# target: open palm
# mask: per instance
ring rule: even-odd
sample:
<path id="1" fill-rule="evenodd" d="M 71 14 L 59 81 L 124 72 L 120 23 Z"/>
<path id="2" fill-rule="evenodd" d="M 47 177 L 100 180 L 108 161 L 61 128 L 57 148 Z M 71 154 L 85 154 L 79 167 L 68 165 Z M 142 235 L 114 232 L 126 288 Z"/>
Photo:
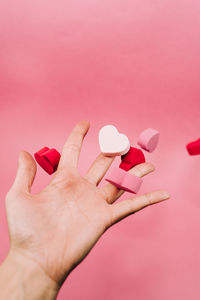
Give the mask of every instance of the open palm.
<path id="1" fill-rule="evenodd" d="M 168 198 L 169 196 L 166 191 L 160 190 L 118 202 L 114 203 L 124 192 L 109 183 L 99 189 L 98 185 L 113 161 L 114 157 L 105 157 L 100 153 L 84 176 L 79 175 L 77 168 L 79 156 L 83 140 L 90 126 L 87 121 L 80 121 L 73 129 L 66 142 L 63 149 L 58 168 L 49 184 L 40 192 L 36 194 L 31 194 L 31 187 L 35 177 L 37 166 L 32 156 L 27 151 L 21 151 L 19 159 L 17 174 L 14 182 L 6 197 L 6 204 L 11 246 L 11 249 L 20 253 L 29 259 L 37 263 L 45 272 L 49 277 L 59 284 L 63 282 L 72 269 L 83 260 L 100 237 L 110 226 L 131 214 L 151 204 L 159 202 Z M 153 171 L 155 167 L 150 163 L 143 163 L 132 168 L 129 172 L 141 177 Z"/>

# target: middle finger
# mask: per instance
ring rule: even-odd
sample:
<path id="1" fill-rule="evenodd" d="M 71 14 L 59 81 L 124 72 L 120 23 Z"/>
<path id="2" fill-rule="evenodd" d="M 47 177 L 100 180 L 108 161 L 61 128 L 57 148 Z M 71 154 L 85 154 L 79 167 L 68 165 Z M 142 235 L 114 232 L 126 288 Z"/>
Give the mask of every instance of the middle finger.
<path id="1" fill-rule="evenodd" d="M 112 163 L 115 157 L 104 156 L 102 153 L 100 153 L 92 164 L 91 166 L 84 177 L 89 181 L 94 184 L 98 185 L 101 180 L 104 176 Z"/>

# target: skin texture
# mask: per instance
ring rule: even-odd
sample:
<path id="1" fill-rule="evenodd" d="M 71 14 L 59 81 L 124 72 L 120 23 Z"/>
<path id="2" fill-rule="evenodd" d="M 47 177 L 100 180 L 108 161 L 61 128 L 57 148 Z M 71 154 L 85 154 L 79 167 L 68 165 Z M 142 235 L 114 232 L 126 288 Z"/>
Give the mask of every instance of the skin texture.
<path id="1" fill-rule="evenodd" d="M 84 137 L 90 126 L 89 121 L 81 121 L 76 124 L 64 145 L 57 171 L 53 174 L 50 182 L 39 194 L 31 194 L 31 187 L 35 177 L 37 167 L 34 159 L 27 151 L 20 151 L 17 174 L 14 182 L 6 197 L 6 205 L 10 239 L 10 250 L 8 256 L 0 269 L 0 285 L 4 276 L 12 271 L 11 267 L 21 269 L 24 276 L 23 288 L 31 285 L 34 278 L 41 277 L 39 282 L 35 281 L 39 293 L 31 298 L 25 293 L 21 299 L 55 299 L 56 295 L 67 276 L 86 256 L 104 232 L 111 226 L 131 214 L 147 206 L 169 198 L 169 194 L 163 190 L 154 191 L 141 196 L 135 196 L 117 203 L 113 203 L 124 193 L 109 182 L 99 189 L 98 185 L 113 161 L 115 157 L 106 157 L 100 153 L 84 176 L 79 175 L 77 168 L 79 155 Z M 146 175 L 154 170 L 153 164 L 147 162 L 133 167 L 129 172 L 141 177 Z M 4 283 L 5 288 L 0 293 L 9 294 L 9 287 Z M 52 290 L 52 294 L 44 295 L 47 290 Z M 20 285 L 18 281 L 16 285 L 16 291 Z"/>

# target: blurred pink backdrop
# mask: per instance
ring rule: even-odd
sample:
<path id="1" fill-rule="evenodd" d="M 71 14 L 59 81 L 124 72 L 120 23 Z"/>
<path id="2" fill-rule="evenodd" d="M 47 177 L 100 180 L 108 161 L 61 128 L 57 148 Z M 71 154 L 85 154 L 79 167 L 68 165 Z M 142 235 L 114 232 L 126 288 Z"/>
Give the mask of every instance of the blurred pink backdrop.
<path id="1" fill-rule="evenodd" d="M 132 144 L 136 146 L 137 139 L 141 131 L 149 126 L 159 130 L 161 134 L 160 143 L 154 153 L 146 155 L 147 159 L 155 164 L 156 171 L 145 178 L 139 194 L 161 188 L 167 189 L 171 194 L 171 199 L 161 204 L 149 207 L 125 219 L 108 230 L 87 257 L 68 277 L 57 299 L 118 300 L 172 300 L 200 299 L 200 187 L 200 156 L 188 156 L 184 145 L 200 136 L 200 2 L 196 0 L 164 0 L 160 1 L 140 0 L 79 0 L 57 1 L 9 0 L 0 2 L 0 107 L 1 154 L 0 250 L 0 260 L 4 259 L 9 248 L 8 233 L 5 210 L 5 196 L 15 178 L 19 151 L 26 150 L 32 154 L 44 146 L 55 147 L 61 152 L 64 143 L 73 126 L 82 118 L 91 121 L 91 127 L 85 139 L 80 159 L 79 169 L 83 175 L 91 163 L 99 153 L 98 132 L 101 127 L 107 124 L 114 124 L 121 132 L 126 133 Z M 50 176 L 39 167 L 32 190 L 33 194 L 43 188 L 50 180 Z M 121 199 L 132 195 L 126 192 Z"/>

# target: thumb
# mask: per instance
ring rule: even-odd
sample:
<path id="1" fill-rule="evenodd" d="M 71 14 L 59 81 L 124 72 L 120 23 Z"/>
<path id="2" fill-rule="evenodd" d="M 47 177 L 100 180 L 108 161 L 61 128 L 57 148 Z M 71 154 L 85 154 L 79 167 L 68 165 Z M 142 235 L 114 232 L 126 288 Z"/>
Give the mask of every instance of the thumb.
<path id="1" fill-rule="evenodd" d="M 13 189 L 20 191 L 26 191 L 30 192 L 36 173 L 37 167 L 36 163 L 32 156 L 28 152 L 24 151 L 20 151 L 18 159 L 18 167 L 16 177 L 12 186 L 12 190 Z"/>

